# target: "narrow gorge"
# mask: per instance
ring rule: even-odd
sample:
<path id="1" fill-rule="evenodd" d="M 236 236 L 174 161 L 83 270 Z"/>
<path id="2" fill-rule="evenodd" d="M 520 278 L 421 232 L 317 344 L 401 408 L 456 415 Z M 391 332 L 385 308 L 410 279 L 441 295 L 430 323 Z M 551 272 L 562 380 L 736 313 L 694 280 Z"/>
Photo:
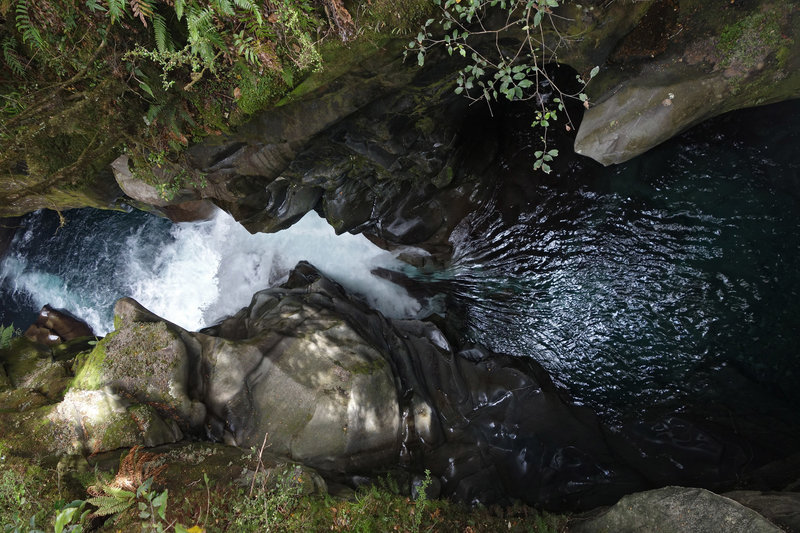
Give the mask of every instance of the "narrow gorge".
<path id="1" fill-rule="evenodd" d="M 572 514 L 574 531 L 648 529 L 646 509 L 660 509 L 658 501 L 634 502 L 652 490 L 655 499 L 725 497 L 707 504 L 753 532 L 800 528 L 800 432 L 797 341 L 800 316 L 800 164 L 796 148 L 800 143 L 800 11 L 791 1 L 732 2 L 726 7 L 672 1 L 564 3 L 557 12 L 579 38 L 560 51 L 532 100 L 473 102 L 454 92 L 462 59 L 434 47 L 418 62 L 403 38 L 354 44 L 329 64 L 298 81 L 276 105 L 252 114 L 238 126 L 191 144 L 174 160 L 141 159 L 134 150 L 110 151 L 90 180 L 55 186 L 33 161 L 41 155 L 31 147 L 3 169 L 1 198 L 0 324 L 29 330 L 0 348 L 0 451 L 41 464 L 105 460 L 138 445 L 165 453 L 194 477 L 198 463 L 223 480 L 243 450 L 257 450 L 270 465 L 298 464 L 314 491 L 368 484 L 390 471 L 417 487 L 426 476 L 433 494 L 472 506 L 521 503 L 546 511 Z M 530 125 L 541 105 L 583 90 L 577 79 L 590 78 L 589 99 L 563 102 L 570 121 L 542 132 Z M 634 525 L 612 522 L 623 501 L 635 511 Z M 558 150 L 548 173 L 538 170 L 543 149 Z M 35 135 L 86 136 L 51 125 Z M 517 48 L 521 33 L 511 27 L 501 46 Z"/>

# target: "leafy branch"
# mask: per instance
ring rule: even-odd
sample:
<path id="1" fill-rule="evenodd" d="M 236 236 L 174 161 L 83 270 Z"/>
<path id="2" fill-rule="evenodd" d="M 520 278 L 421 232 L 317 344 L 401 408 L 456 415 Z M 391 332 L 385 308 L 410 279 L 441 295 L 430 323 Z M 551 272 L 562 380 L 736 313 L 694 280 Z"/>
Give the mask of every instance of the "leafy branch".
<path id="1" fill-rule="evenodd" d="M 559 154 L 557 150 L 548 148 L 548 130 L 562 112 L 566 119 L 565 129 L 570 132 L 575 126 L 564 104 L 566 100 L 578 100 L 588 109 L 589 103 L 585 90 L 588 83 L 599 71 L 599 67 L 592 68 L 587 79 L 577 76 L 580 87 L 577 91 L 567 91 L 560 87 L 544 66 L 557 60 L 557 52 L 569 39 L 560 32 L 557 22 L 566 20 L 555 12 L 562 2 L 555 0 L 434 0 L 440 11 L 439 21 L 428 19 L 417 35 L 406 47 L 406 55 L 416 52 L 418 64 L 423 67 L 427 53 L 434 47 L 443 46 L 451 56 L 456 53 L 470 62 L 458 71 L 455 92 L 464 96 L 473 102 L 486 101 L 491 113 L 491 103 L 504 98 L 509 101 L 534 100 L 537 108 L 532 127 L 541 129 L 542 150 L 536 151 L 534 169 L 551 172 L 550 162 Z M 550 87 L 557 96 L 552 98 L 542 92 L 542 87 Z M 506 37 L 516 37 L 513 43 Z"/>

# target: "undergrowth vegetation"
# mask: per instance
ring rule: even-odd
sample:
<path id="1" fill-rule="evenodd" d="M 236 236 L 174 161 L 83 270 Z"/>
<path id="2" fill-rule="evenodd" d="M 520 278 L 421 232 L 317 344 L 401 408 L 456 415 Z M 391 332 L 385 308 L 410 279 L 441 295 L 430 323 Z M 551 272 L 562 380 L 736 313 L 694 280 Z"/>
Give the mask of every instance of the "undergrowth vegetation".
<path id="1" fill-rule="evenodd" d="M 388 0 L 355 3 L 347 10 L 342 0 L 41 0 L 0 0 L 0 175 L 5 179 L 37 178 L 26 191 L 83 186 L 125 148 L 139 169 L 147 168 L 150 154 L 166 154 L 170 163 L 161 174 L 145 176 L 156 185 L 176 180 L 170 169 L 180 165 L 180 150 L 206 136 L 226 132 L 254 113 L 275 104 L 310 73 L 325 68 L 325 53 L 347 48 L 353 39 L 375 37 L 375 32 L 402 33 L 424 14 L 425 0 L 417 0 L 400 9 Z M 324 47 L 324 43 L 338 43 L 337 47 Z"/>
<path id="2" fill-rule="evenodd" d="M 191 533 L 210 532 L 312 532 L 316 531 L 359 532 L 394 531 L 414 533 L 435 531 L 452 532 L 554 532 L 565 530 L 566 516 L 543 514 L 525 506 L 468 509 L 455 503 L 427 498 L 431 478 L 428 472 L 419 487 L 416 499 L 412 499 L 399 488 L 398 482 L 388 475 L 371 484 L 335 497 L 317 489 L 310 489 L 309 472 L 298 466 L 288 465 L 267 471 L 257 468 L 250 484 L 218 483 L 203 472 L 201 480 L 187 480 L 179 486 L 165 486 L 162 473 L 168 465 L 167 456 L 143 451 L 137 447 L 123 453 L 116 474 L 90 469 L 80 476 L 80 487 L 68 490 L 65 473 L 28 464 L 19 458 L 7 459 L 4 454 L 0 460 L 0 529 L 7 532 L 50 531 L 134 531 Z M 82 489 L 86 495 L 72 500 Z"/>

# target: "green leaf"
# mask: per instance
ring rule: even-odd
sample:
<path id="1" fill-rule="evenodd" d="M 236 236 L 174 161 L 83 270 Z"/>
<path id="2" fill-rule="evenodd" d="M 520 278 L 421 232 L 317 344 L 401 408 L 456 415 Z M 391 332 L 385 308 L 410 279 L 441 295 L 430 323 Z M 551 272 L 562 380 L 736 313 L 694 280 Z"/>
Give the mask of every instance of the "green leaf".
<path id="1" fill-rule="evenodd" d="M 540 24 L 542 19 L 542 11 L 537 11 L 535 15 L 534 14 L 533 26 L 537 28 Z"/>
<path id="2" fill-rule="evenodd" d="M 60 511 L 57 515 L 54 524 L 54 533 L 62 533 L 65 526 L 71 522 L 75 514 L 79 509 L 76 507 L 69 507 Z"/>
<path id="3" fill-rule="evenodd" d="M 108 0 L 108 9 L 111 19 L 112 24 L 119 18 L 121 18 L 124 14 L 125 4 L 125 0 Z"/>
<path id="4" fill-rule="evenodd" d="M 164 520 L 167 505 L 168 493 L 168 489 L 166 489 L 159 494 L 152 500 L 152 504 L 155 508 L 159 516 Z"/>
<path id="5" fill-rule="evenodd" d="M 424 53 L 421 50 L 418 54 L 417 58 L 418 60 L 418 64 L 420 67 L 424 65 L 424 61 L 425 57 Z"/>
<path id="6" fill-rule="evenodd" d="M 155 97 L 152 90 L 149 86 L 149 85 L 142 81 L 140 81 L 139 84 L 140 88 L 147 92 L 151 97 L 155 98 Z"/>
<path id="7" fill-rule="evenodd" d="M 595 66 L 590 72 L 590 79 L 596 76 L 599 71 L 599 66 Z"/>

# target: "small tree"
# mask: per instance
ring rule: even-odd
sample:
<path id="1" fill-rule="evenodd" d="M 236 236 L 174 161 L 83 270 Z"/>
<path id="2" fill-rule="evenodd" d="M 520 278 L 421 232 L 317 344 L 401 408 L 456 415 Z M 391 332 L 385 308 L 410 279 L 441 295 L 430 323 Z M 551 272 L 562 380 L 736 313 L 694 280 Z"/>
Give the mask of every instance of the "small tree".
<path id="1" fill-rule="evenodd" d="M 575 127 L 564 105 L 565 99 L 579 100 L 588 109 L 588 98 L 584 91 L 588 81 L 596 75 L 600 67 L 594 67 L 589 74 L 589 80 L 577 76 L 581 88 L 576 92 L 563 91 L 545 69 L 545 65 L 556 61 L 558 49 L 570 39 L 558 30 L 557 21 L 563 18 L 555 12 L 561 3 L 557 0 L 434 0 L 440 11 L 439 20 L 428 19 L 415 39 L 407 44 L 406 55 L 416 52 L 418 64 L 423 66 L 427 51 L 437 46 L 444 46 L 449 55 L 458 54 L 468 62 L 458 72 L 456 91 L 474 102 L 485 101 L 491 107 L 491 102 L 504 98 L 510 101 L 535 100 L 537 108 L 532 126 L 541 129 L 542 149 L 535 152 L 534 169 L 548 173 L 552 170 L 548 163 L 559 154 L 556 149 L 548 149 L 548 130 L 562 112 L 566 119 L 565 129 L 570 132 Z M 541 88 L 546 81 L 558 96 L 548 100 L 541 92 Z M 510 45 L 507 36 L 518 37 L 514 45 Z"/>

